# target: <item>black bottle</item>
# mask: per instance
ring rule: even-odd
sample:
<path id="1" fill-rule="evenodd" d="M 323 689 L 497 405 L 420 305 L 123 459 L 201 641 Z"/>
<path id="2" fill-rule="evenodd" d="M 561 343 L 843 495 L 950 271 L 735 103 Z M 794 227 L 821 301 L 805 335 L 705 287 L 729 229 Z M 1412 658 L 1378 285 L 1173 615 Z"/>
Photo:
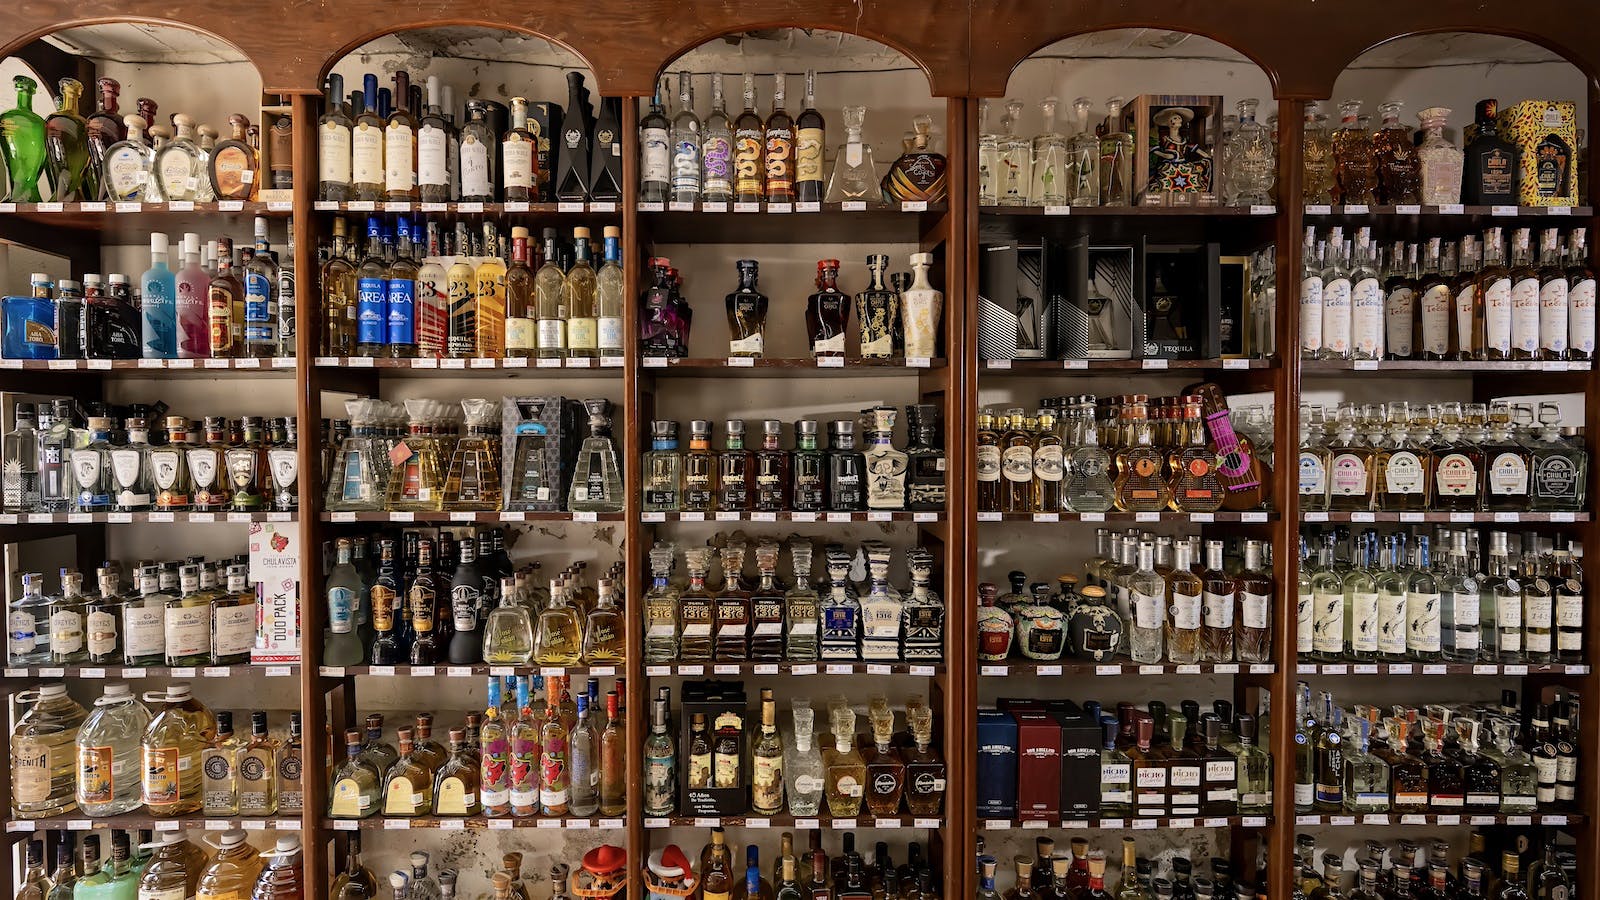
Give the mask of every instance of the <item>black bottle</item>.
<path id="1" fill-rule="evenodd" d="M 834 511 L 853 511 L 865 509 L 864 455 L 855 447 L 855 422 L 850 420 L 837 420 L 830 423 L 830 436 L 828 457 L 828 482 L 827 499 L 828 509 Z"/>
<path id="2" fill-rule="evenodd" d="M 481 610 L 483 603 L 483 576 L 477 561 L 476 544 L 470 537 L 459 543 L 459 561 L 451 581 L 449 603 L 453 628 L 453 633 L 448 645 L 448 661 L 452 664 L 472 664 L 481 661 Z"/>
<path id="3" fill-rule="evenodd" d="M 569 87 L 569 98 L 559 138 L 560 146 L 557 156 L 556 198 L 560 201 L 587 201 L 590 178 L 590 131 L 583 74 L 570 71 L 567 76 Z"/>
<path id="4" fill-rule="evenodd" d="M 406 626 L 409 618 L 400 600 L 398 574 L 395 559 L 395 541 L 385 537 L 379 541 L 379 560 L 373 585 L 370 591 L 372 620 L 375 634 L 371 650 L 372 665 L 402 665 L 409 657 L 409 647 L 405 640 Z"/>
<path id="5" fill-rule="evenodd" d="M 906 450 L 908 458 L 907 488 L 908 508 L 912 510 L 943 510 L 946 504 L 946 462 L 943 450 L 939 447 L 938 406 L 931 404 L 916 404 L 906 406 L 910 443 Z"/>
<path id="6" fill-rule="evenodd" d="M 1519 196 L 1519 151 L 1513 144 L 1500 137 L 1497 122 L 1498 100 L 1486 99 L 1478 102 L 1475 112 L 1475 134 L 1464 150 L 1463 184 L 1462 199 L 1466 206 L 1517 205 Z"/>
<path id="7" fill-rule="evenodd" d="M 622 99 L 618 97 L 600 98 L 599 110 L 592 137 L 589 192 L 591 201 L 617 201 L 621 200 L 622 161 L 620 124 Z"/>

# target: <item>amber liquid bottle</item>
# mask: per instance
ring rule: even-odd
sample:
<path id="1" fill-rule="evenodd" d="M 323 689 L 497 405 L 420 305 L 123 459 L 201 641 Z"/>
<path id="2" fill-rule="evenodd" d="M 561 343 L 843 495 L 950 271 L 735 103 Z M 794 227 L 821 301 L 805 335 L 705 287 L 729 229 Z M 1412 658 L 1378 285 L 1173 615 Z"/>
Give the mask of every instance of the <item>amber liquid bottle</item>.
<path id="1" fill-rule="evenodd" d="M 812 355 L 818 358 L 830 357 L 841 358 L 846 356 L 846 326 L 849 316 L 850 296 L 839 291 L 836 285 L 840 264 L 838 259 L 825 259 L 817 263 L 816 292 L 807 297 L 806 320 Z"/>
<path id="2" fill-rule="evenodd" d="M 1032 511 L 1033 493 L 1033 432 L 1036 426 L 1036 421 L 1025 417 L 1020 409 L 1010 411 L 1008 418 L 1010 426 L 1001 440 L 1001 461 L 1003 480 L 1001 490 L 1001 511 L 1009 513 L 1026 513 Z"/>
<path id="3" fill-rule="evenodd" d="M 790 509 L 791 465 L 791 456 L 782 446 L 782 424 L 780 420 L 763 420 L 763 445 L 754 454 L 754 480 L 755 484 L 754 509 L 761 511 L 784 511 Z"/>
<path id="4" fill-rule="evenodd" d="M 726 296 L 725 301 L 730 338 L 728 356 L 761 358 L 764 354 L 764 331 L 768 309 L 768 298 L 757 290 L 759 267 L 757 260 L 743 259 L 735 263 L 739 278 L 738 289 Z"/>
<path id="5" fill-rule="evenodd" d="M 978 429 L 976 457 L 977 479 L 977 507 L 980 512 L 999 512 L 1000 508 L 1002 456 L 1000 446 L 1000 435 L 996 432 L 994 416 L 986 412 L 979 414 L 977 422 Z"/>

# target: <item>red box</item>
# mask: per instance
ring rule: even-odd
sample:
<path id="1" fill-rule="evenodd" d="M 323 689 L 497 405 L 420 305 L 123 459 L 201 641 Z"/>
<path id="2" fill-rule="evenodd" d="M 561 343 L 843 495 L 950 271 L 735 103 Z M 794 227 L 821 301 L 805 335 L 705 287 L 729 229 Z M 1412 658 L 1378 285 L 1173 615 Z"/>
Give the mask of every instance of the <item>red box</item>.
<path id="1" fill-rule="evenodd" d="M 1018 727 L 1018 814 L 1022 821 L 1055 821 L 1060 819 L 1059 803 L 1062 766 L 1061 753 L 1062 731 L 1058 720 L 1044 712 L 1013 710 Z"/>

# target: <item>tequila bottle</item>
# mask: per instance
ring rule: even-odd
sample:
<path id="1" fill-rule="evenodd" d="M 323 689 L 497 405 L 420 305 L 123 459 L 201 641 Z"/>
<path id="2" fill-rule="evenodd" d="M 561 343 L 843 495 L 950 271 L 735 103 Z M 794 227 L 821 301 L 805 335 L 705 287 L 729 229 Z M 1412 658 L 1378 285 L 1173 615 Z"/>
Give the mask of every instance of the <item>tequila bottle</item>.
<path id="1" fill-rule="evenodd" d="M 1237 101 L 1239 121 L 1228 150 L 1228 169 L 1223 176 L 1231 194 L 1232 206 L 1270 205 L 1272 201 L 1276 169 L 1276 146 L 1271 129 L 1256 120 L 1259 100 L 1252 98 Z"/>
<path id="2" fill-rule="evenodd" d="M 997 185 L 999 173 L 998 142 L 998 135 L 989 129 L 989 114 L 991 102 L 988 98 L 981 98 L 979 102 L 979 132 L 978 155 L 979 174 L 978 181 L 980 207 L 997 205 Z"/>
<path id="3" fill-rule="evenodd" d="M 356 616 L 359 605 L 358 595 L 363 589 L 362 580 L 352 564 L 352 542 L 347 538 L 340 538 L 336 543 L 337 558 L 335 566 L 329 571 L 325 586 L 328 608 L 327 617 L 328 627 L 325 633 L 323 663 L 336 666 L 357 665 L 364 660 L 364 651 L 356 626 Z"/>
<path id="4" fill-rule="evenodd" d="M 580 447 L 567 507 L 574 512 L 621 512 L 624 503 L 621 471 L 610 429 L 610 401 L 603 399 L 585 399 L 584 405 L 589 415 L 589 433 Z"/>
<path id="5" fill-rule="evenodd" d="M 1067 507 L 1078 512 L 1104 512 L 1114 506 L 1116 490 L 1110 473 L 1111 460 L 1109 454 L 1098 445 L 1098 429 L 1093 417 L 1094 403 L 1093 398 L 1085 398 L 1076 404 L 1075 415 L 1069 416 L 1066 440 L 1068 445 L 1067 474 L 1064 486 L 1064 496 Z"/>
<path id="6" fill-rule="evenodd" d="M 749 593 L 750 627 L 749 658 L 753 660 L 779 660 L 784 658 L 784 627 L 786 618 L 785 593 L 778 585 L 776 573 L 780 546 L 774 541 L 763 541 L 757 544 L 755 554 L 759 576 L 758 585 Z"/>
<path id="7" fill-rule="evenodd" d="M 1441 107 L 1431 107 L 1418 112 L 1418 119 L 1424 136 L 1416 151 L 1420 180 L 1419 200 L 1426 205 L 1447 205 L 1461 202 L 1464 152 L 1452 144 L 1443 136 L 1443 128 L 1452 110 Z"/>
<path id="8" fill-rule="evenodd" d="M 202 801 L 201 781 L 203 770 L 200 757 L 203 749 L 216 733 L 215 715 L 191 695 L 189 684 L 173 682 L 164 692 L 145 695 L 144 702 L 165 704 L 152 719 L 141 739 L 142 760 L 141 764 L 143 801 L 152 816 L 175 817 L 200 812 Z"/>
<path id="9" fill-rule="evenodd" d="M 794 188 L 795 138 L 793 120 L 784 108 L 786 75 L 780 72 L 775 74 L 775 84 L 771 112 L 764 126 L 764 136 L 763 140 L 766 201 L 777 203 L 791 203 L 795 198 Z"/>
<path id="10" fill-rule="evenodd" d="M 1154 544 L 1150 541 L 1141 541 L 1138 546 L 1138 568 L 1128 577 L 1129 593 L 1133 619 L 1129 629 L 1130 644 L 1129 654 L 1136 663 L 1157 663 L 1163 660 L 1164 633 L 1167 619 L 1166 586 L 1161 576 L 1154 571 Z"/>
<path id="11" fill-rule="evenodd" d="M 835 420 L 829 424 L 830 445 L 826 455 L 828 470 L 826 508 L 835 511 L 853 511 L 863 509 L 866 504 L 865 461 L 863 454 L 855 448 L 855 422 L 850 420 Z"/>
<path id="12" fill-rule="evenodd" d="M 923 547 L 913 547 L 906 554 L 912 589 L 903 599 L 901 632 L 903 644 L 902 655 L 906 660 L 942 660 L 944 652 L 944 630 L 945 610 L 940 598 L 931 588 L 934 562 L 932 553 Z M 1058 630 L 1064 630 L 1064 623 L 1059 623 Z M 1056 646 L 1060 647 L 1063 642 L 1058 638 Z"/>
<path id="13" fill-rule="evenodd" d="M 871 145 L 863 141 L 862 136 L 866 108 L 862 106 L 845 106 L 842 113 L 846 134 L 845 142 L 836 148 L 834 167 L 829 178 L 827 197 L 828 203 L 861 202 L 875 205 L 879 200 L 879 177 L 877 173 Z"/>
<path id="14" fill-rule="evenodd" d="M 196 142 L 195 122 L 189 115 L 178 113 L 172 117 L 175 134 L 171 140 L 156 149 L 152 166 L 155 193 L 152 199 L 168 202 L 200 200 L 201 179 L 206 178 L 201 151 Z"/>
<path id="15" fill-rule="evenodd" d="M 408 399 L 404 401 L 408 422 L 408 436 L 396 446 L 391 459 L 393 465 L 386 491 L 386 509 L 441 512 L 444 489 L 444 473 L 440 465 L 440 442 L 432 435 L 445 412 L 443 404 L 432 400 Z"/>
<path id="16" fill-rule="evenodd" d="M 1105 589 L 1097 585 L 1086 585 L 1080 592 L 1080 601 L 1072 610 L 1068 623 L 1070 647 L 1073 655 L 1097 662 L 1114 659 L 1120 650 L 1121 640 L 1125 630 L 1123 622 L 1115 607 L 1107 599 Z"/>
<path id="17" fill-rule="evenodd" d="M 34 404 L 22 402 L 15 405 L 13 430 L 4 437 L 4 465 L 0 469 L 0 507 L 11 512 L 31 512 L 41 508 L 40 461 L 41 432 L 38 428 Z"/>
<path id="18" fill-rule="evenodd" d="M 1511 814 L 1526 814 L 1536 809 L 1538 805 L 1537 794 L 1539 778 L 1537 767 L 1531 755 L 1516 742 L 1518 723 L 1497 719 L 1491 724 L 1500 767 L 1499 800 L 1499 812 Z"/>
<path id="19" fill-rule="evenodd" d="M 818 657 L 819 610 L 820 599 L 818 593 L 810 584 L 812 561 L 812 545 L 807 541 L 796 539 L 789 543 L 790 560 L 794 578 L 793 585 L 781 596 L 783 619 L 780 627 L 784 642 L 783 657 L 795 661 L 815 661 Z"/>
<path id="20" fill-rule="evenodd" d="M 1529 454 L 1531 508 L 1535 510 L 1579 510 L 1585 506 L 1588 455 L 1581 444 L 1563 438 L 1558 430 L 1559 410 L 1555 403 L 1541 402 L 1538 408 L 1538 425 L 1536 434 L 1525 441 Z"/>
<path id="21" fill-rule="evenodd" d="M 1002 117 L 997 143 L 998 157 L 997 204 L 1001 206 L 1026 206 L 1029 199 L 1029 188 L 1033 182 L 1033 168 L 1032 147 L 1026 139 L 1017 134 L 1017 127 L 1024 104 L 1018 100 L 1008 100 L 1005 104 L 1005 113 Z"/>
<path id="22" fill-rule="evenodd" d="M 550 582 L 550 598 L 548 606 L 539 613 L 534 634 L 533 661 L 542 666 L 577 666 L 582 660 L 582 628 L 578 611 L 571 605 L 567 590 L 561 578 Z"/>
<path id="23" fill-rule="evenodd" d="M 48 644 L 52 665 L 73 665 L 88 661 L 86 625 L 87 604 L 81 592 L 82 575 L 63 566 L 59 571 L 61 594 L 48 600 Z"/>
<path id="24" fill-rule="evenodd" d="M 1340 103 L 1341 125 L 1332 135 L 1332 144 L 1336 178 L 1341 202 L 1347 205 L 1372 205 L 1377 203 L 1376 194 L 1375 149 L 1372 135 L 1359 125 L 1361 100 L 1347 100 Z"/>
<path id="25" fill-rule="evenodd" d="M 239 814 L 239 758 L 240 742 L 235 736 L 231 712 L 219 711 L 217 715 L 217 733 L 201 754 L 202 780 L 202 812 L 208 816 L 224 817 Z"/>
<path id="26" fill-rule="evenodd" d="M 1134 137 L 1125 130 L 1123 122 L 1124 98 L 1118 96 L 1107 99 L 1106 132 L 1099 137 L 1100 158 L 1099 163 L 1100 189 L 1100 204 L 1107 206 L 1126 206 L 1131 204 L 1131 188 L 1133 176 Z"/>
<path id="27" fill-rule="evenodd" d="M 1184 403 L 1183 416 L 1183 432 L 1187 438 L 1185 444 L 1170 455 L 1169 466 L 1175 477 L 1171 486 L 1171 508 L 1180 512 L 1213 512 L 1220 508 L 1225 496 L 1224 486 L 1215 469 L 1216 454 L 1209 446 L 1203 422 L 1202 407 L 1197 397 Z"/>
<path id="28" fill-rule="evenodd" d="M 1382 202 L 1395 205 L 1420 203 L 1421 167 L 1417 146 L 1413 139 L 1412 132 L 1400 123 L 1399 118 L 1403 103 L 1397 100 L 1391 100 L 1380 104 L 1381 126 L 1372 139 Z"/>
<path id="29" fill-rule="evenodd" d="M 752 507 L 759 511 L 785 511 L 792 508 L 790 495 L 791 479 L 791 458 L 789 453 L 782 448 L 782 424 L 780 420 L 770 419 L 762 422 L 763 439 L 761 448 L 752 454 L 754 491 Z"/>
<path id="30" fill-rule="evenodd" d="M 861 633 L 861 657 L 870 660 L 897 660 L 903 658 L 900 644 L 903 606 L 899 592 L 889 585 L 888 578 L 891 551 L 888 546 L 879 542 L 867 542 L 863 548 L 866 558 L 870 582 L 869 592 L 860 601 Z"/>
<path id="31" fill-rule="evenodd" d="M 45 120 L 45 140 L 46 172 L 51 188 L 51 201 L 99 199 L 99 172 L 89 171 L 88 124 L 78 112 L 78 102 L 84 85 L 76 79 L 66 76 L 58 82 L 59 92 L 56 111 Z"/>
<path id="32" fill-rule="evenodd" d="M 381 445 L 378 439 L 382 432 L 379 421 L 384 409 L 382 402 L 374 400 L 346 400 L 346 410 L 351 422 L 351 435 L 340 444 L 330 474 L 325 500 L 328 509 L 339 511 L 381 509 L 384 501 L 382 492 L 387 483 L 387 471 L 380 467 Z M 164 451 L 152 451 L 151 457 L 155 472 L 154 480 L 158 488 L 157 505 L 161 506 L 162 488 L 160 457 Z"/>
<path id="33" fill-rule="evenodd" d="M 677 423 L 669 420 L 656 420 L 651 423 L 652 439 L 652 449 L 644 455 L 643 463 L 644 475 L 644 509 L 651 512 L 675 512 L 681 508 L 681 494 L 683 458 L 678 450 Z"/>
<path id="34" fill-rule="evenodd" d="M 89 442 L 87 446 L 70 451 L 69 469 L 72 480 L 73 509 L 79 512 L 103 512 L 111 509 L 113 485 L 111 458 L 112 419 L 92 416 L 88 421 L 89 429 Z"/>
<path id="35" fill-rule="evenodd" d="M 784 743 L 777 730 L 775 703 L 767 691 L 761 702 L 761 724 L 760 733 L 751 749 L 751 808 L 756 815 L 771 816 L 784 811 L 785 773 Z"/>
<path id="36" fill-rule="evenodd" d="M 667 727 L 667 701 L 664 693 L 669 689 L 662 687 L 660 696 L 652 702 L 651 730 L 643 749 L 645 760 L 644 808 L 649 815 L 669 815 L 676 809 L 677 789 L 677 757 L 672 739 Z"/>
<path id="37" fill-rule="evenodd" d="M 486 101 L 475 99 L 466 103 L 467 120 L 460 130 L 460 138 L 457 150 L 457 167 L 460 183 L 460 199 L 464 201 L 494 202 L 497 198 L 497 148 L 499 135 L 494 134 L 488 122 L 489 107 Z M 361 178 L 357 175 L 357 199 L 366 199 L 361 192 Z M 359 139 L 360 122 L 358 118 L 357 135 Z M 360 169 L 358 152 L 356 169 Z"/>
<path id="38" fill-rule="evenodd" d="M 867 508 L 895 510 L 904 509 L 906 505 L 906 475 L 909 463 L 908 455 L 893 447 L 893 431 L 896 411 L 893 407 L 880 407 L 871 409 L 873 425 L 871 442 L 865 453 L 866 490 Z"/>
<path id="39" fill-rule="evenodd" d="M 887 288 L 884 281 L 889 257 L 881 254 L 871 254 L 866 259 L 869 275 L 869 284 L 856 298 L 860 342 L 859 353 L 862 358 L 889 358 L 894 353 L 894 336 L 899 327 L 899 296 Z M 840 323 L 840 341 L 844 331 Z M 847 315 L 848 302 L 844 306 Z"/>
<path id="40" fill-rule="evenodd" d="M 904 355 L 908 358 L 932 358 L 938 356 L 943 300 L 943 293 L 932 286 L 929 275 L 933 262 L 932 253 L 913 253 L 909 260 L 914 272 L 910 286 L 900 291 L 899 301 Z"/>
<path id="41" fill-rule="evenodd" d="M 865 793 L 866 765 L 856 748 L 855 733 L 855 712 L 846 705 L 840 704 L 830 709 L 830 724 L 833 741 L 832 748 L 825 746 L 822 752 L 824 791 L 830 816 L 852 818 L 859 814 Z"/>
<path id="42" fill-rule="evenodd" d="M 757 290 L 759 263 L 755 260 L 745 259 L 737 261 L 736 266 L 739 277 L 739 287 L 725 298 L 726 313 L 730 332 L 729 357 L 760 357 L 764 355 L 764 335 L 768 306 L 768 298 Z"/>
<path id="43" fill-rule="evenodd" d="M 76 775 L 79 768 L 75 754 L 75 740 L 87 716 L 86 711 L 70 697 L 64 684 L 51 682 L 42 684 L 36 692 L 25 692 L 17 696 L 18 703 L 31 704 L 18 720 L 10 735 L 12 815 L 20 819 L 40 819 L 71 811 L 74 807 Z M 152 814 L 162 814 L 153 809 Z"/>
<path id="44" fill-rule="evenodd" d="M 676 660 L 678 653 L 678 591 L 671 586 L 670 579 L 673 567 L 673 544 L 657 542 L 648 555 L 652 576 L 652 584 L 644 599 L 645 623 L 644 650 L 646 663 L 664 663 Z"/>
<path id="45" fill-rule="evenodd" d="M 765 168 L 764 160 L 765 126 L 755 109 L 756 97 L 753 73 L 746 72 L 743 76 L 743 110 L 734 123 L 733 164 L 733 187 L 734 199 L 739 202 L 759 202 L 765 198 Z"/>
<path id="46" fill-rule="evenodd" d="M 140 761 L 140 738 L 150 723 L 150 716 L 125 683 L 108 684 L 76 735 L 76 752 L 75 801 L 85 815 L 97 817 L 115 815 L 133 811 L 141 805 L 140 780 L 138 776 Z"/>
<path id="47" fill-rule="evenodd" d="M 4 151 L 2 159 L 9 178 L 8 199 L 14 202 L 37 202 L 41 199 L 37 183 L 46 162 L 46 122 L 32 111 L 34 95 L 39 83 L 24 74 L 12 78 L 17 97 L 14 106 L 0 115 L 0 150 Z"/>
<path id="48" fill-rule="evenodd" d="M 1056 205 L 1049 202 L 1053 197 L 1058 203 L 1064 200 L 1076 207 L 1100 206 L 1102 177 L 1099 169 L 1102 153 L 1100 140 L 1090 123 L 1091 100 L 1081 96 L 1073 102 L 1075 129 L 1065 148 L 1065 164 L 1057 170 L 1062 180 L 1062 191 L 1056 193 L 1038 189 L 1047 175 L 1040 170 L 1053 155 L 1058 135 L 1052 135 L 1054 115 L 1054 98 L 1048 98 L 1041 105 L 1045 115 L 1046 133 L 1034 141 L 1034 179 L 1036 191 L 1032 198 L 1034 205 Z M 1046 139 L 1042 146 L 1040 138 Z"/>
<path id="49" fill-rule="evenodd" d="M 433 815 L 438 816 L 461 817 L 477 816 L 482 810 L 480 799 L 480 761 L 469 749 L 465 729 L 451 729 L 449 733 L 450 756 L 438 770 L 433 788 Z M 561 753 L 564 757 L 565 743 L 563 738 Z"/>
<path id="50" fill-rule="evenodd" d="M 1161 452 L 1155 445 L 1147 414 L 1147 403 L 1136 400 L 1123 406 L 1122 415 L 1125 432 L 1130 439 L 1128 445 L 1117 452 L 1116 460 L 1118 474 L 1115 484 L 1116 508 L 1126 511 L 1159 511 L 1169 506 L 1172 498 L 1171 491 L 1163 475 L 1164 465 Z"/>
<path id="51" fill-rule="evenodd" d="M 750 658 L 751 593 L 743 587 L 741 574 L 746 548 L 741 540 L 733 540 L 719 551 L 723 574 L 723 585 L 714 602 L 715 631 L 714 638 L 714 652 L 717 660 L 744 660 Z"/>
<path id="52" fill-rule="evenodd" d="M 839 291 L 836 284 L 839 272 L 839 259 L 828 259 L 817 262 L 816 291 L 808 297 L 805 317 L 813 358 L 834 357 L 843 358 L 846 354 L 845 342 L 850 302 L 850 296 Z"/>
<path id="53" fill-rule="evenodd" d="M 702 197 L 706 202 L 728 202 L 732 197 L 732 166 L 733 138 L 732 125 L 725 109 L 722 74 L 712 74 L 712 111 L 701 124 L 699 156 L 704 165 Z"/>
<path id="54" fill-rule="evenodd" d="M 484 626 L 482 653 L 483 661 L 490 665 L 526 665 L 531 660 L 534 646 L 533 626 L 528 610 L 516 602 L 513 579 L 502 579 L 499 606 L 492 610 Z"/>
<path id="55" fill-rule="evenodd" d="M 685 550 L 684 557 L 689 579 L 687 587 L 678 598 L 678 614 L 682 629 L 677 658 L 683 661 L 709 661 L 713 655 L 713 634 L 716 598 L 706 588 L 706 576 L 709 571 L 712 549 L 702 547 Z"/>
<path id="56" fill-rule="evenodd" d="M 499 421 L 499 404 L 489 399 L 468 399 L 461 402 L 467 428 L 467 434 L 456 442 L 444 482 L 442 505 L 446 510 L 494 510 L 499 508 L 501 499 Z"/>
<path id="57" fill-rule="evenodd" d="M 1356 739 L 1354 752 L 1345 752 L 1345 774 L 1343 792 L 1343 805 L 1346 810 L 1359 813 L 1376 813 L 1388 811 L 1390 804 L 1390 772 L 1388 764 L 1381 758 L 1370 752 L 1371 722 L 1365 718 L 1357 718 L 1354 723 L 1356 727 Z"/>
<path id="58" fill-rule="evenodd" d="M 839 545 L 829 545 L 825 551 L 825 559 L 829 580 L 828 591 L 821 596 L 821 639 L 818 653 L 823 659 L 852 660 L 860 658 L 860 607 L 849 579 L 851 558 Z"/>
<path id="59" fill-rule="evenodd" d="M 1077 200 L 1076 191 L 1088 183 L 1079 175 L 1086 158 L 1082 155 L 1084 139 L 1074 133 L 1070 148 L 1068 138 L 1056 129 L 1058 99 L 1052 96 L 1041 101 L 1040 106 L 1045 129 L 1032 140 L 1033 167 L 1028 202 L 1035 206 L 1061 206 Z M 1096 139 L 1094 166 L 1090 169 L 1097 169 L 1099 152 Z M 1098 204 L 1098 180 L 1094 186 L 1094 205 Z"/>
<path id="60" fill-rule="evenodd" d="M 624 662 L 625 636 L 623 619 L 615 600 L 615 582 L 609 578 L 603 578 L 598 581 L 598 594 L 595 605 L 589 610 L 584 623 L 582 646 L 583 661 L 589 665 L 620 664 Z"/>
<path id="61" fill-rule="evenodd" d="M 114 201 L 139 201 L 152 194 L 153 188 L 151 183 L 154 154 L 145 137 L 147 123 L 140 115 L 130 114 L 122 119 L 126 132 L 126 137 L 113 143 L 105 150 L 98 174 L 102 199 Z"/>
<path id="62" fill-rule="evenodd" d="M 825 509 L 827 480 L 825 453 L 817 449 L 817 433 L 818 423 L 814 420 L 800 420 L 795 423 L 796 446 L 789 459 L 792 478 L 789 490 L 792 509 L 796 511 L 819 512 Z"/>
<path id="63" fill-rule="evenodd" d="M 662 202 L 666 200 L 671 189 L 671 165 L 672 149 L 669 121 L 665 113 L 664 98 L 666 91 L 666 77 L 658 79 L 647 113 L 640 120 L 640 199 L 644 202 Z"/>

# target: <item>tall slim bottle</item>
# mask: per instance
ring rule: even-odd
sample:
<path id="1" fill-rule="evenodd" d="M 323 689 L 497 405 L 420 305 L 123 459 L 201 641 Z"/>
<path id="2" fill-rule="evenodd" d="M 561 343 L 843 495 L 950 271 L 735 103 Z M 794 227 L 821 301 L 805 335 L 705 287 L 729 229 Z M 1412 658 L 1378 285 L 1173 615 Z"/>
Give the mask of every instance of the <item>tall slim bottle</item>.
<path id="1" fill-rule="evenodd" d="M 181 246 L 184 263 L 183 269 L 175 275 L 175 303 L 177 319 L 178 358 L 204 358 L 210 355 L 210 337 L 207 306 L 211 276 L 200 266 L 200 250 L 198 233 L 184 233 Z"/>
<path id="2" fill-rule="evenodd" d="M 142 307 L 142 341 L 144 358 L 167 359 L 176 357 L 177 335 L 176 277 L 168 264 L 168 235 L 154 232 L 150 239 L 152 264 L 141 277 Z"/>

